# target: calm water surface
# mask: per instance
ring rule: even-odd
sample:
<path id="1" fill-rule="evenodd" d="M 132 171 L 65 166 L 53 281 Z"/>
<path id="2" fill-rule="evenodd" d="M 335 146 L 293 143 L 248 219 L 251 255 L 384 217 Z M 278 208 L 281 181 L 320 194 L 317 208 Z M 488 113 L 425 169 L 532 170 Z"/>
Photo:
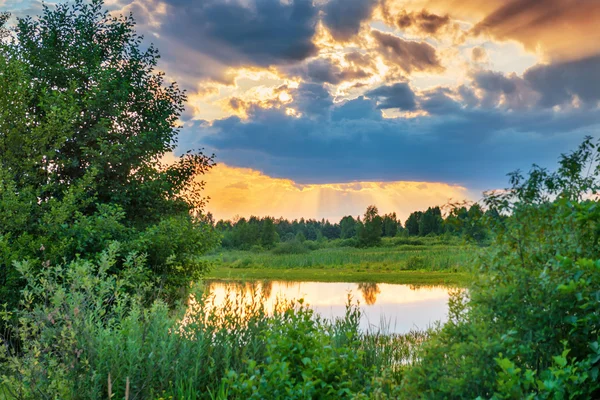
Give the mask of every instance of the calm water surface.
<path id="1" fill-rule="evenodd" d="M 278 300 L 293 300 L 302 299 L 319 314 L 326 318 L 343 317 L 350 293 L 353 303 L 359 302 L 362 313 L 361 327 L 364 331 L 382 329 L 389 333 L 405 333 L 414 329 L 425 329 L 438 321 L 443 322 L 447 320 L 449 292 L 450 288 L 438 286 L 433 287 L 391 284 L 357 283 L 296 282 L 282 281 L 260 281 L 248 283 L 210 281 L 206 283 L 208 289 L 214 297 L 215 305 L 221 305 L 226 299 L 235 300 L 252 301 L 252 293 L 263 293 L 266 310 L 271 312 Z"/>

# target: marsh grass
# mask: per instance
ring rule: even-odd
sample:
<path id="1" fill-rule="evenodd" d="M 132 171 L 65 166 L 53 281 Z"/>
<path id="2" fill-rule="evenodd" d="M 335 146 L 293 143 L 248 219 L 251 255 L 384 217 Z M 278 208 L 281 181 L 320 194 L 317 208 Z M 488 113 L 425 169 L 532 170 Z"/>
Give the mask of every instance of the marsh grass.
<path id="1" fill-rule="evenodd" d="M 467 246 L 453 246 L 443 245 L 425 246 L 404 245 L 395 247 L 383 247 L 359 249 L 355 248 L 327 248 L 296 254 L 276 254 L 272 252 L 225 251 L 221 253 L 206 256 L 205 259 L 220 267 L 243 269 L 256 268 L 280 268 L 284 269 L 301 268 L 352 268 L 358 271 L 362 270 L 395 271 L 420 270 L 427 271 L 448 271 L 455 272 L 464 271 L 466 266 L 472 259 L 478 248 Z"/>
<path id="2" fill-rule="evenodd" d="M 5 341 L 0 343 L 0 399 L 107 399 L 109 390 L 115 399 L 139 399 L 269 398 L 275 392 L 281 398 L 338 398 L 367 395 L 374 390 L 387 392 L 400 381 L 402 363 L 411 363 L 414 346 L 419 344 L 419 334 L 389 337 L 382 334 L 361 332 L 359 328 L 360 310 L 349 300 L 344 317 L 333 320 L 322 319 L 301 301 L 280 303 L 273 313 L 267 313 L 257 292 L 253 292 L 253 303 L 231 300 L 217 306 L 199 286 L 192 292 L 192 302 L 172 308 L 158 299 L 150 305 L 138 293 L 141 265 L 132 266 L 136 271 L 115 276 L 108 273 L 115 255 L 107 253 L 96 263 L 80 260 L 62 268 L 52 268 L 35 275 L 24 263 L 20 268 L 27 282 L 25 301 L 15 315 L 4 314 L 5 321 L 13 323 L 20 345 Z"/>

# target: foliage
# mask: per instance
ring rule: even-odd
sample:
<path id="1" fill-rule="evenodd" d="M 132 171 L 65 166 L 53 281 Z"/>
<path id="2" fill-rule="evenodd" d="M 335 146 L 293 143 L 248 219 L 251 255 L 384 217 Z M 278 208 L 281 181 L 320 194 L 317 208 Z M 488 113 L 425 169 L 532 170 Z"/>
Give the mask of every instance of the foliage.
<path id="1" fill-rule="evenodd" d="M 419 221 L 419 236 L 426 236 L 432 234 L 438 234 L 442 233 L 443 221 L 441 211 L 439 207 L 430 207 L 420 216 Z"/>
<path id="2" fill-rule="evenodd" d="M 488 194 L 486 204 L 496 211 L 487 217 L 487 223 L 494 227 L 492 245 L 479 260 L 476 280 L 467 294 L 457 294 L 450 305 L 451 313 L 450 320 L 435 338 L 424 346 L 421 362 L 406 375 L 402 388 L 409 395 L 436 398 L 460 397 L 475 398 L 597 398 L 600 394 L 599 372 L 600 356 L 598 345 L 600 318 L 598 314 L 600 279 L 600 249 L 598 241 L 600 229 L 600 216 L 597 200 L 583 200 L 597 192 L 599 172 L 597 165 L 598 154 L 591 140 L 586 140 L 575 152 L 562 156 L 557 171 L 552 173 L 535 166 L 526 179 L 519 172 L 511 174 L 511 189 Z"/>
<path id="3" fill-rule="evenodd" d="M 4 311 L 3 318 L 10 323 L 16 323 L 14 330 L 21 340 L 21 347 L 15 347 L 8 342 L 0 342 L 0 397 L 26 399 L 52 398 L 75 399 L 107 399 L 110 379 L 114 398 L 124 398 L 127 380 L 130 398 L 176 399 L 273 397 L 267 394 L 278 391 L 286 398 L 350 397 L 359 392 L 368 395 L 374 390 L 388 390 L 392 382 L 398 383 L 399 375 L 392 375 L 393 365 L 406 360 L 392 357 L 399 354 L 411 363 L 413 348 L 419 340 L 411 335 L 407 339 L 385 340 L 375 338 L 358 330 L 358 308 L 348 305 L 346 317 L 335 321 L 322 320 L 301 302 L 280 304 L 272 316 L 267 315 L 256 293 L 248 293 L 256 299 L 251 306 L 229 301 L 218 308 L 213 305 L 209 294 L 196 290 L 187 307 L 173 311 L 159 299 L 148 306 L 145 292 L 155 290 L 148 278 L 143 256 L 131 256 L 118 273 L 111 273 L 119 252 L 118 244 L 112 244 L 96 262 L 78 260 L 65 265 L 48 265 L 39 272 L 26 262 L 17 265 L 26 282 L 21 304 L 13 317 Z M 372 385 L 380 374 L 386 376 L 387 384 Z"/>
<path id="4" fill-rule="evenodd" d="M 301 254 L 308 253 L 309 249 L 300 241 L 292 240 L 293 241 L 284 242 L 279 244 L 274 248 L 272 252 L 276 255 L 287 254 Z"/>
<path id="5" fill-rule="evenodd" d="M 376 246 L 380 244 L 383 231 L 383 220 L 378 214 L 378 209 L 374 206 L 369 206 L 365 212 L 363 222 L 358 225 L 357 235 L 359 246 L 364 247 Z"/>
<path id="6" fill-rule="evenodd" d="M 186 97 L 174 83 L 166 83 L 162 72 L 155 71 L 159 52 L 152 46 L 143 46 L 131 17 L 114 17 L 102 10 L 102 0 L 78 1 L 72 4 L 59 4 L 52 8 L 44 6 L 41 17 L 19 19 L 9 38 L 0 41 L 0 270 L 2 278 L 0 297 L 14 301 L 23 283 L 12 264 L 16 260 L 28 260 L 32 268 L 41 268 L 42 262 L 58 263 L 84 257 L 92 260 L 113 240 L 121 242 L 123 251 L 115 268 L 121 268 L 128 252 L 148 253 L 147 266 L 167 281 L 179 282 L 191 272 L 199 275 L 205 268 L 193 260 L 218 242 L 201 216 L 203 183 L 195 178 L 212 167 L 213 159 L 200 153 L 186 153 L 169 166 L 160 161 L 176 147 L 177 124 Z"/>

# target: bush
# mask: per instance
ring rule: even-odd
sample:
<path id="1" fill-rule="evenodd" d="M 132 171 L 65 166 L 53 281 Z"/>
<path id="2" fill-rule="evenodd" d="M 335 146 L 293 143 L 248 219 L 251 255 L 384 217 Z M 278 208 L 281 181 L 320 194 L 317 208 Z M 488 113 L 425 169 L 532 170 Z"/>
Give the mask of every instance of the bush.
<path id="1" fill-rule="evenodd" d="M 269 398 L 276 394 L 286 398 L 348 398 L 359 392 L 367 396 L 374 390 L 389 390 L 389 385 L 378 383 L 377 376 L 392 364 L 391 343 L 370 340 L 358 331 L 359 309 L 348 305 L 346 316 L 334 322 L 322 320 L 301 302 L 279 304 L 272 316 L 267 316 L 259 298 L 249 306 L 228 302 L 217 308 L 210 304 L 210 297 L 196 290 L 187 307 L 178 307 L 173 311 L 158 298 L 148 306 L 146 299 L 155 289 L 145 272 L 143 257 L 130 256 L 119 274 L 110 273 L 118 252 L 118 245 L 114 244 L 95 262 L 79 260 L 63 266 L 48 266 L 39 272 L 27 263 L 19 263 L 17 267 L 26 283 L 20 308 L 14 314 L 0 313 L 6 322 L 13 323 L 20 347 L 5 341 L 0 342 L 0 395 L 20 399 L 58 398 L 63 399 L 106 399 L 110 380 L 113 398 L 124 398 L 127 381 L 130 399 Z"/>
<path id="2" fill-rule="evenodd" d="M 277 255 L 292 254 L 301 254 L 308 253 L 310 250 L 302 243 L 298 241 L 294 240 L 292 241 L 279 243 L 272 251 L 272 253 Z"/>
<path id="3" fill-rule="evenodd" d="M 405 264 L 405 268 L 403 269 L 410 270 L 420 270 L 426 268 L 426 261 L 424 257 L 418 256 L 411 256 L 406 260 Z"/>
<path id="4" fill-rule="evenodd" d="M 318 242 L 310 240 L 306 240 L 303 244 L 308 250 L 312 251 L 317 250 L 321 248 L 322 244 Z"/>
<path id="5" fill-rule="evenodd" d="M 518 173 L 512 174 L 510 189 L 488 195 L 486 201 L 492 212 L 488 213 L 487 223 L 494 228 L 492 244 L 479 260 L 474 271 L 475 281 L 467 292 L 457 293 L 450 303 L 450 320 L 434 339 L 424 345 L 419 365 L 407 372 L 403 382 L 403 390 L 408 397 L 513 399 L 599 398 L 600 394 L 600 348 L 598 344 L 600 328 L 599 299 L 600 279 L 600 209 L 598 201 L 581 200 L 598 192 L 599 169 L 588 168 L 599 155 L 591 150 L 596 147 L 587 140 L 577 151 L 569 155 L 563 155 L 557 172 L 552 174 L 535 166 L 526 180 Z"/>

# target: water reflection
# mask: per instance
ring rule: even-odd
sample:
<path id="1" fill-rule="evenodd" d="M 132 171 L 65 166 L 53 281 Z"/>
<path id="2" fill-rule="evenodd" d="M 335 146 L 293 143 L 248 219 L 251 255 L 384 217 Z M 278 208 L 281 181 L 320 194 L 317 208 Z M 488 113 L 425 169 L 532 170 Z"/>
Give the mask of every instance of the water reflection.
<path id="1" fill-rule="evenodd" d="M 377 295 L 381 292 L 377 283 L 359 283 L 357 288 L 361 290 L 364 301 L 368 305 L 374 305 L 377 299 Z"/>
<path id="2" fill-rule="evenodd" d="M 423 286 L 365 283 L 345 283 L 266 281 L 236 282 L 208 281 L 205 285 L 213 298 L 211 302 L 217 306 L 224 304 L 227 300 L 247 304 L 257 301 L 257 297 L 261 298 L 267 312 L 272 312 L 277 302 L 293 300 L 302 298 L 318 313 L 327 318 L 343 317 L 349 295 L 354 303 L 359 302 L 363 317 L 361 321 L 361 329 L 384 329 L 391 333 L 405 333 L 413 329 L 424 329 L 438 321 L 444 323 L 447 319 L 449 288 L 441 286 Z"/>

